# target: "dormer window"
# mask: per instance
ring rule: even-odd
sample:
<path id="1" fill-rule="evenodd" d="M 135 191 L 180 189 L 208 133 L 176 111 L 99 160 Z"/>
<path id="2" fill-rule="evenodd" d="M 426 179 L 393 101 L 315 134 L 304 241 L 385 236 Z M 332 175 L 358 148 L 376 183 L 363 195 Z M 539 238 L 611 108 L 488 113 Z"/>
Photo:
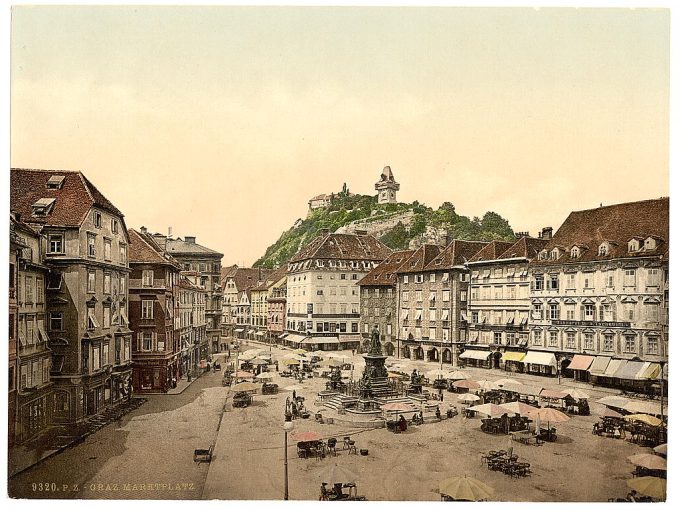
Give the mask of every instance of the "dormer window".
<path id="1" fill-rule="evenodd" d="M 573 248 L 572 246 L 571 252 L 570 254 L 572 259 L 580 257 L 580 248 L 576 246 L 574 246 Z"/>
<path id="2" fill-rule="evenodd" d="M 635 239 L 631 239 L 628 243 L 628 251 L 631 252 L 636 252 L 640 250 L 639 241 L 640 240 L 633 238 Z"/>
<path id="3" fill-rule="evenodd" d="M 605 242 L 604 242 L 599 246 L 598 251 L 598 256 L 604 256 L 608 255 L 609 251 L 609 244 Z"/>
<path id="4" fill-rule="evenodd" d="M 555 260 L 559 259 L 560 255 L 560 251 L 558 248 L 554 248 L 551 252 L 550 258 L 553 260 Z"/>
<path id="5" fill-rule="evenodd" d="M 545 250 L 540 251 L 538 255 L 538 259 L 541 260 L 546 260 L 548 256 L 548 254 L 547 250 L 543 249 Z"/>
<path id="6" fill-rule="evenodd" d="M 657 246 L 657 241 L 654 237 L 649 237 L 645 239 L 644 244 L 644 249 L 647 250 L 656 250 Z"/>
<path id="7" fill-rule="evenodd" d="M 32 205 L 33 216 L 44 216 L 48 215 L 51 211 L 55 202 L 55 198 L 41 198 Z"/>
<path id="8" fill-rule="evenodd" d="M 47 184 L 47 188 L 50 189 L 60 189 L 63 187 L 63 183 L 65 179 L 65 176 L 53 175 L 48 179 Z"/>

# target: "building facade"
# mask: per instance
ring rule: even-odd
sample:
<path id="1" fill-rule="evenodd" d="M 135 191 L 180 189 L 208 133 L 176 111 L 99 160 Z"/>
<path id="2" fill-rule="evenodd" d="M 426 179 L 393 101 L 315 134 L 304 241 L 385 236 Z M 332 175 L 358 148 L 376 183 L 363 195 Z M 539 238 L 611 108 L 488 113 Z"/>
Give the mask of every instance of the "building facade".
<path id="1" fill-rule="evenodd" d="M 17 266 L 16 289 L 18 332 L 18 345 L 15 351 L 15 364 L 18 380 L 16 390 L 14 437 L 15 443 L 24 443 L 50 428 L 53 408 L 53 386 L 50 376 L 52 358 L 46 326 L 46 295 L 45 291 L 48 269 L 43 263 L 42 246 L 40 237 L 31 227 L 13 218 L 11 224 L 15 242 L 18 246 L 16 261 Z"/>
<path id="2" fill-rule="evenodd" d="M 9 228 L 9 270 L 8 293 L 8 444 L 11 449 L 15 443 L 15 435 L 17 396 L 17 362 L 18 340 L 18 304 L 17 297 L 18 275 L 18 254 L 24 246 L 15 232 L 15 218 L 11 214 Z"/>
<path id="3" fill-rule="evenodd" d="M 128 229 L 130 242 L 129 253 L 129 263 L 131 271 L 129 281 L 129 311 L 130 327 L 133 332 L 132 357 L 133 365 L 133 386 L 139 392 L 167 392 L 181 377 L 182 373 L 180 332 L 175 331 L 174 317 L 175 311 L 175 295 L 179 288 L 180 266 L 143 226 L 139 231 Z"/>
<path id="4" fill-rule="evenodd" d="M 413 251 L 408 250 L 404 251 L 395 251 L 373 269 L 358 282 L 360 289 L 360 329 L 362 336 L 362 350 L 370 341 L 372 332 L 374 328 L 379 332 L 384 354 L 391 356 L 395 355 L 398 348 L 397 281 L 397 270 L 413 255 Z"/>
<path id="5" fill-rule="evenodd" d="M 225 335 L 244 338 L 255 333 L 250 315 L 250 294 L 251 290 L 263 284 L 271 270 L 262 268 L 245 268 L 234 267 L 225 274 L 221 284 L 223 289 L 222 310 L 222 327 Z M 249 334 L 250 329 L 254 331 Z"/>
<path id="6" fill-rule="evenodd" d="M 128 327 L 128 238 L 122 214 L 81 172 L 19 169 L 11 169 L 11 209 L 20 214 L 23 221 L 42 235 L 46 265 L 50 269 L 46 288 L 47 318 L 49 340 L 48 345 L 52 353 L 51 378 L 54 383 L 53 422 L 64 424 L 76 423 L 122 401 L 132 372 L 130 354 L 131 332 Z"/>
<path id="7" fill-rule="evenodd" d="M 552 238 L 529 265 L 531 312 L 529 323 L 530 335 L 528 358 L 532 351 L 554 358 L 554 367 L 524 362 L 528 371 L 545 373 L 559 371 L 563 374 L 606 384 L 629 386 L 645 386 L 658 377 L 668 357 L 667 307 L 669 228 L 669 199 L 662 198 L 602 207 L 590 210 L 572 212 Z"/>
<path id="8" fill-rule="evenodd" d="M 523 370 L 520 361 L 526 352 L 529 336 L 528 322 L 530 311 L 530 283 L 528 273 L 529 262 L 533 260 L 548 240 L 523 236 L 514 243 L 495 241 L 490 243 L 468 261 L 467 265 L 470 270 L 470 288 L 468 305 L 469 337 L 464 354 L 466 364 L 481 367 L 503 368 L 507 370 Z"/>
<path id="9" fill-rule="evenodd" d="M 467 320 L 465 313 L 467 309 L 469 278 L 469 271 L 465 265 L 466 261 L 479 251 L 487 243 L 474 241 L 454 240 L 443 249 L 435 245 L 422 245 L 397 271 L 397 305 L 400 328 L 399 333 L 400 355 L 406 358 L 458 365 L 458 355 L 464 351 L 464 346 L 467 341 Z"/>
<path id="10" fill-rule="evenodd" d="M 391 250 L 375 238 L 365 234 L 332 234 L 324 231 L 293 257 L 288 264 L 286 315 L 287 344 L 313 349 L 345 349 L 359 346 L 361 339 L 359 328 L 360 316 L 360 299 L 358 281 L 390 254 Z"/>
<path id="11" fill-rule="evenodd" d="M 183 271 L 197 272 L 199 281 L 195 283 L 203 287 L 205 296 L 202 301 L 205 311 L 205 338 L 200 340 L 199 351 L 201 359 L 207 361 L 209 355 L 219 351 L 221 333 L 222 313 L 222 287 L 220 282 L 222 254 L 196 243 L 196 236 L 185 236 L 184 240 L 168 238 L 166 242 L 166 251 L 179 262 Z"/>

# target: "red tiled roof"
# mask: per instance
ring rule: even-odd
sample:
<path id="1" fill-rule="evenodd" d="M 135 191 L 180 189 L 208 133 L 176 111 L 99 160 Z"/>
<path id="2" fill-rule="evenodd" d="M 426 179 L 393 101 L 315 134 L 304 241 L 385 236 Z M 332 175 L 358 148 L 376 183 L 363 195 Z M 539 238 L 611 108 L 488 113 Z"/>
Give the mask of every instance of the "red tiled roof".
<path id="1" fill-rule="evenodd" d="M 179 269 L 180 267 L 179 263 L 170 256 L 165 254 L 164 250 L 157 244 L 152 235 L 141 233 L 133 229 L 128 229 L 129 241 L 129 260 L 130 264 L 141 263 L 166 264 L 171 265 Z"/>
<path id="2" fill-rule="evenodd" d="M 490 242 L 480 250 L 472 257 L 467 261 L 471 262 L 495 259 L 502 253 L 512 246 L 515 242 L 508 242 L 495 240 Z"/>
<path id="3" fill-rule="evenodd" d="M 554 247 L 561 247 L 565 252 L 558 260 L 534 260 L 532 264 L 545 265 L 570 263 L 653 256 L 668 258 L 669 242 L 669 197 L 619 204 L 587 210 L 572 212 L 544 248 L 550 253 Z M 633 253 L 628 253 L 628 242 L 634 237 L 645 238 L 650 237 L 657 237 L 657 248 L 653 250 L 643 250 Z M 604 256 L 598 256 L 598 249 L 603 241 L 608 241 L 610 245 L 609 253 Z M 575 245 L 583 246 L 580 257 L 572 259 L 569 251 Z"/>
<path id="4" fill-rule="evenodd" d="M 464 264 L 480 250 L 488 242 L 479 241 L 453 240 L 441 253 L 426 266 L 425 271 L 445 270 L 455 266 Z"/>
<path id="5" fill-rule="evenodd" d="M 420 272 L 435 258 L 440 255 L 442 249 L 438 246 L 433 244 L 423 244 L 416 250 L 412 254 L 401 266 L 398 270 L 398 273 Z"/>
<path id="6" fill-rule="evenodd" d="M 396 284 L 397 278 L 397 272 L 413 254 L 413 250 L 395 251 L 386 259 L 380 263 L 377 267 L 373 268 L 368 274 L 358 281 L 358 285 L 363 286 L 379 286 L 392 285 Z"/>
<path id="7" fill-rule="evenodd" d="M 229 278 L 233 278 L 237 292 L 239 292 L 259 286 L 261 282 L 265 281 L 272 271 L 273 270 L 262 268 L 237 268 Z"/>
<path id="8" fill-rule="evenodd" d="M 227 278 L 229 277 L 233 277 L 233 276 L 238 268 L 238 265 L 231 265 L 233 266 L 222 267 L 221 270 L 221 281 L 223 281 Z"/>
<path id="9" fill-rule="evenodd" d="M 51 226 L 79 227 L 85 219 L 92 206 L 96 206 L 122 218 L 123 214 L 79 171 L 61 170 L 26 169 L 12 168 L 10 174 L 10 210 L 21 214 L 22 220 L 26 222 Z M 52 198 L 56 199 L 50 213 L 45 216 L 33 216 L 33 204 L 41 198 Z M 64 176 L 64 182 L 61 188 L 53 189 L 47 188 L 47 183 L 51 176 Z"/>
<path id="10" fill-rule="evenodd" d="M 343 234 L 336 234 L 332 233 L 318 236 L 291 258 L 290 262 L 293 263 L 315 258 L 320 259 L 353 260 L 383 261 L 392 252 L 388 247 L 371 235 Z"/>

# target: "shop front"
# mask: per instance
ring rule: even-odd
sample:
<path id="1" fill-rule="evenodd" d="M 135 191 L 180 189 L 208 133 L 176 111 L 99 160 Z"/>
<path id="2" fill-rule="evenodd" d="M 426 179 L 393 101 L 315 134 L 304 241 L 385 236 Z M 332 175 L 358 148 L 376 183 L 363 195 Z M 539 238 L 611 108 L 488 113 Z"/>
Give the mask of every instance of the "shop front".
<path id="1" fill-rule="evenodd" d="M 528 351 L 522 361 L 526 373 L 535 374 L 546 376 L 553 376 L 557 374 L 557 360 L 554 353 L 548 352 Z"/>

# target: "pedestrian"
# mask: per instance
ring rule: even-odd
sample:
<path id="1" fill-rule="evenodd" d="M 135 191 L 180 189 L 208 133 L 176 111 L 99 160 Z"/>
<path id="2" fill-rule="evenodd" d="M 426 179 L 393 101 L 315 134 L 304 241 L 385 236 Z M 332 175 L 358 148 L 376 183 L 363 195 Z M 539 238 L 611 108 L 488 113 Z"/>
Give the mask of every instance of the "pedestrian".
<path id="1" fill-rule="evenodd" d="M 441 412 L 439 406 L 437 406 L 436 409 L 435 413 L 436 417 L 440 422 L 441 420 Z"/>
<path id="2" fill-rule="evenodd" d="M 508 456 L 512 456 L 514 447 L 512 441 L 512 435 L 508 435 L 508 439 L 507 454 Z"/>
<path id="3" fill-rule="evenodd" d="M 296 399 L 296 392 L 294 389 L 292 395 L 294 402 Z"/>

